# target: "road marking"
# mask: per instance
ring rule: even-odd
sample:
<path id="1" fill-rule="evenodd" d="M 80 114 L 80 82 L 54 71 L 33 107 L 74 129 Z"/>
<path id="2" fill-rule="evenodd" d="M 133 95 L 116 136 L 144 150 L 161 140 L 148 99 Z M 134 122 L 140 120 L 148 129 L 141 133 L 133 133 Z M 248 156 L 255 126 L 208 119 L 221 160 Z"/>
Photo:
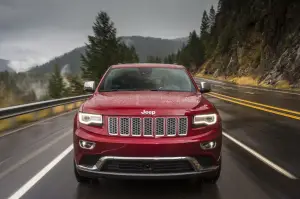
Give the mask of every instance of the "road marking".
<path id="1" fill-rule="evenodd" d="M 26 156 L 20 160 L 15 164 L 10 166 L 9 168 L 8 166 L 6 171 L 0 172 L 0 179 L 2 178 L 19 167 L 32 159 L 46 150 L 56 143 L 60 140 L 67 136 L 68 135 L 72 132 L 72 130 L 68 130 L 68 131 L 62 134 L 51 141 L 42 147 L 36 150 L 32 153 L 27 156 Z M 61 131 L 59 131 L 55 134 L 60 133 L 61 133 Z M 9 160 L 4 160 L 7 161 Z"/>
<path id="2" fill-rule="evenodd" d="M 51 117 L 43 120 L 41 120 L 37 122 L 35 122 L 29 125 L 27 125 L 23 127 L 10 131 L 9 131 L 6 133 L 0 133 L 0 138 L 10 135 L 17 132 L 28 128 L 42 123 L 48 121 L 52 120 L 53 119 L 57 118 L 61 116 L 63 116 L 67 114 L 74 113 L 72 112 L 78 111 L 76 110 L 78 109 L 74 110 L 61 114 L 60 114 L 56 116 Z"/>
<path id="3" fill-rule="evenodd" d="M 265 91 L 274 92 L 282 93 L 286 94 L 299 95 L 300 97 L 300 93 L 291 92 L 287 91 L 275 90 L 276 89 L 272 90 L 272 89 L 259 88 L 247 86 L 237 85 L 233 85 L 233 87 L 238 87 L 252 89 Z M 222 82 L 214 80 L 202 78 L 197 78 L 200 79 L 201 79 L 205 80 L 209 82 L 209 81 L 217 83 L 218 84 L 226 85 L 230 84 L 226 82 Z M 198 80 L 200 81 L 202 80 Z"/>
<path id="4" fill-rule="evenodd" d="M 207 94 L 207 95 L 217 98 L 221 99 L 225 101 L 231 102 L 237 104 L 245 106 L 259 110 L 260 110 L 271 113 L 290 118 L 298 120 L 300 120 L 300 116 L 296 116 L 284 113 L 279 112 L 256 106 L 244 103 L 234 100 L 229 99 L 224 97 L 218 96 L 220 95 L 211 94 Z"/>
<path id="5" fill-rule="evenodd" d="M 256 93 L 253 92 L 245 92 L 245 93 L 253 95 Z"/>
<path id="6" fill-rule="evenodd" d="M 283 175 L 291 179 L 296 180 L 297 178 L 296 176 L 287 171 L 276 164 L 269 160 L 265 157 L 261 155 L 257 152 L 247 146 L 239 141 L 228 134 L 224 132 L 223 131 L 223 136 L 224 136 L 242 148 L 257 158 L 261 161 L 266 164 L 273 169 Z"/>
<path id="7" fill-rule="evenodd" d="M 240 99 L 241 98 L 236 98 L 229 96 L 213 92 L 211 92 L 212 94 L 220 96 L 231 99 L 244 102 L 251 104 L 252 104 L 264 107 L 269 108 L 276 110 L 282 111 L 298 115 L 300 115 L 300 112 L 294 111 L 288 109 L 280 108 L 264 104 L 259 103 L 246 100 Z"/>
<path id="8" fill-rule="evenodd" d="M 12 195 L 7 199 L 18 199 L 20 198 L 27 192 L 44 176 L 53 168 L 66 156 L 71 152 L 73 148 L 73 144 L 72 144 L 60 154 L 47 165 L 39 172 L 34 176 L 25 184 L 18 190 Z"/>

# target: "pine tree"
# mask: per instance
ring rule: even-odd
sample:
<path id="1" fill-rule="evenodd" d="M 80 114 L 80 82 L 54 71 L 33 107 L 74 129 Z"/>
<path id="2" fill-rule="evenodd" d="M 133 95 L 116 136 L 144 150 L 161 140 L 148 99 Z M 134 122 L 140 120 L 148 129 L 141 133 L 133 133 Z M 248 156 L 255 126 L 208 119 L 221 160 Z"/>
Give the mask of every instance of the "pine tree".
<path id="1" fill-rule="evenodd" d="M 50 97 L 55 98 L 55 99 L 60 98 L 64 96 L 65 96 L 65 92 L 66 90 L 65 85 L 63 79 L 63 77 L 61 76 L 59 67 L 56 63 L 54 66 L 54 71 L 49 80 L 48 90 Z"/>
<path id="2" fill-rule="evenodd" d="M 213 27 L 214 27 L 216 18 L 216 14 L 213 5 L 210 10 L 209 19 L 209 31 L 210 33 Z"/>
<path id="3" fill-rule="evenodd" d="M 114 64 L 116 64 L 121 61 L 119 57 L 119 44 L 118 40 L 116 36 L 116 27 L 115 29 L 114 24 L 110 19 L 110 18 L 106 12 L 100 12 L 96 17 L 96 22 L 94 22 L 93 28 L 94 36 L 88 36 L 88 44 L 86 44 L 86 50 L 85 55 L 81 55 L 83 77 L 91 80 L 98 81 L 107 69 L 109 67 Z"/>
<path id="4" fill-rule="evenodd" d="M 204 51 L 203 46 L 200 39 L 197 34 L 196 31 L 194 31 L 190 33 L 188 43 L 188 50 L 190 55 L 191 61 L 191 63 L 197 66 L 201 65 L 203 63 L 204 59 Z"/>
<path id="5" fill-rule="evenodd" d="M 155 63 L 162 63 L 162 59 L 160 57 L 156 56 L 155 59 Z"/>
<path id="6" fill-rule="evenodd" d="M 221 13 L 220 12 L 222 8 L 223 2 L 223 0 L 219 0 L 218 4 L 217 13 Z"/>
<path id="7" fill-rule="evenodd" d="M 147 58 L 147 62 L 150 63 L 162 63 L 162 59 L 160 57 L 156 56 L 148 56 Z"/>
<path id="8" fill-rule="evenodd" d="M 209 30 L 209 18 L 207 14 L 206 9 L 203 13 L 202 21 L 200 29 L 201 31 L 200 30 L 201 34 L 201 38 L 203 36 L 206 36 L 208 34 Z"/>
<path id="9" fill-rule="evenodd" d="M 120 42 L 119 45 L 119 57 L 120 63 L 135 63 L 139 62 L 139 59 L 134 46 L 129 46 L 131 47 L 126 46 L 126 44 L 122 42 Z"/>
<path id="10" fill-rule="evenodd" d="M 77 76 L 73 76 L 69 78 L 70 84 L 70 89 L 69 87 L 71 95 L 74 96 L 83 95 L 84 93 L 83 87 L 83 83 L 81 79 Z"/>

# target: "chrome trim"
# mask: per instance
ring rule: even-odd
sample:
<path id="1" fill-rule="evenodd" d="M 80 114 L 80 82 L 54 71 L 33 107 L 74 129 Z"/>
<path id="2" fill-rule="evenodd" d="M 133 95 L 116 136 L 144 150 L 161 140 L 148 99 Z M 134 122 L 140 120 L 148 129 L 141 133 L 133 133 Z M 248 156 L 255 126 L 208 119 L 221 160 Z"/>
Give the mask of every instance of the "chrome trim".
<path id="1" fill-rule="evenodd" d="M 141 137 L 142 135 L 143 130 L 143 126 L 142 123 L 143 123 L 141 118 L 137 117 L 132 117 L 130 121 L 131 127 L 130 131 L 131 129 L 131 136 L 136 137 Z M 140 130 L 138 135 L 134 135 L 133 132 L 133 121 L 134 119 L 138 119 L 139 121 Z"/>
<path id="2" fill-rule="evenodd" d="M 157 117 L 154 119 L 155 123 L 154 121 L 153 135 L 156 137 L 163 137 L 167 134 L 165 134 L 166 129 L 166 125 L 165 118 L 163 117 Z M 163 134 L 161 135 L 157 135 L 157 121 L 158 119 L 162 119 L 163 121 L 163 125 L 162 123 L 163 127 Z"/>
<path id="3" fill-rule="evenodd" d="M 115 176 L 122 177 L 160 177 L 158 178 L 165 177 L 172 177 L 189 176 L 203 174 L 210 172 L 217 171 L 215 170 L 219 169 L 219 166 L 213 166 L 215 167 L 211 167 L 203 169 L 201 171 L 177 173 L 168 173 L 150 174 L 144 173 L 146 174 L 132 173 L 126 173 L 108 172 L 103 172 L 95 170 L 82 169 L 77 167 L 79 170 L 94 174 L 103 175 Z"/>
<path id="4" fill-rule="evenodd" d="M 90 167 L 90 166 L 76 165 L 77 168 L 83 170 L 90 170 L 88 171 L 98 170 L 97 166 L 95 165 L 94 165 Z"/>
<path id="5" fill-rule="evenodd" d="M 100 158 L 98 162 L 94 166 L 90 167 L 88 167 L 80 165 L 76 165 L 76 168 L 82 171 L 94 174 L 103 175 L 108 175 L 122 177 L 170 177 L 194 175 L 202 174 L 210 172 L 215 171 L 221 167 L 219 166 L 214 166 L 205 168 L 201 167 L 201 166 L 195 158 L 189 157 L 124 157 L 110 156 L 106 156 L 101 158 Z M 142 174 L 138 173 L 127 173 L 109 172 L 105 172 L 101 171 L 102 166 L 104 165 L 105 161 L 110 160 L 117 160 L 115 159 L 120 160 L 147 160 L 158 161 L 162 160 L 166 161 L 181 160 L 188 160 L 191 164 L 193 167 L 195 171 L 191 172 L 171 173 L 148 174 L 146 173 Z"/>
<path id="6" fill-rule="evenodd" d="M 180 124 L 176 121 L 179 120 L 175 117 L 168 117 L 164 120 L 166 120 L 165 124 L 166 122 L 166 128 L 165 126 L 166 130 L 165 128 L 166 132 L 165 135 L 168 137 L 176 137 L 177 135 L 177 127 L 179 130 L 178 126 Z M 168 134 L 168 127 L 170 127 L 170 125 L 168 125 L 169 118 L 170 119 L 175 119 L 175 134 Z"/>
<path id="7" fill-rule="evenodd" d="M 141 123 L 143 124 L 142 129 L 142 133 L 144 137 L 153 137 L 154 135 L 154 125 L 153 118 L 149 117 L 144 117 L 146 118 L 141 118 L 143 122 Z M 152 123 L 151 131 L 151 135 L 145 135 L 145 119 L 151 119 L 151 125 Z"/>
<path id="8" fill-rule="evenodd" d="M 181 136 L 187 136 L 188 132 L 189 122 L 188 117 L 178 117 L 178 135 Z M 186 129 L 186 130 L 184 134 L 180 134 L 180 119 L 185 119 Z"/>
<path id="9" fill-rule="evenodd" d="M 119 120 L 119 132 L 118 132 L 120 136 L 125 137 L 127 137 L 131 135 L 131 121 L 130 117 L 117 117 L 117 120 Z M 128 134 L 122 134 L 122 128 L 121 124 L 122 126 L 121 120 L 123 119 L 127 119 L 128 125 Z"/>
<path id="10" fill-rule="evenodd" d="M 144 161 L 142 160 L 159 161 L 168 161 L 181 160 L 185 160 L 189 161 L 189 162 L 196 172 L 198 172 L 202 170 L 203 168 L 198 162 L 195 158 L 191 157 L 127 157 L 109 156 L 103 156 L 105 157 L 101 157 L 97 162 L 96 165 L 95 165 L 98 170 L 101 170 L 102 167 L 107 160 L 121 160 L 134 161 L 139 160 Z"/>
<path id="11" fill-rule="evenodd" d="M 108 134 L 113 136 L 130 137 L 128 136 L 137 137 L 153 137 L 157 138 L 164 137 L 172 137 L 181 136 L 179 137 L 187 136 L 189 123 L 188 117 L 184 116 L 171 116 L 163 117 L 165 116 L 153 117 L 140 117 L 120 116 L 108 116 L 107 120 L 108 125 L 107 126 Z M 127 120 L 123 122 L 129 122 L 129 133 L 125 134 L 121 133 L 122 128 L 121 127 L 121 120 Z M 140 121 L 140 130 L 139 134 L 133 135 L 133 120 Z M 172 128 L 175 126 L 175 134 L 168 134 L 168 129 Z M 112 133 L 112 129 L 116 129 L 116 133 Z M 158 130 L 162 134 L 157 134 Z M 168 126 L 169 122 L 174 125 L 169 125 Z M 114 119 L 116 122 L 115 124 L 113 123 Z M 184 126 L 186 128 L 180 128 Z M 147 129 L 147 135 L 145 133 Z M 182 122 L 179 121 L 182 120 Z"/>
<path id="12" fill-rule="evenodd" d="M 108 117 L 107 122 L 108 120 L 107 124 L 108 122 L 108 127 L 107 125 L 109 135 L 115 136 L 119 134 L 118 131 L 118 117 Z M 116 133 L 111 133 L 110 130 L 111 124 L 110 119 L 116 119 L 116 126 L 115 124 L 116 129 Z"/>

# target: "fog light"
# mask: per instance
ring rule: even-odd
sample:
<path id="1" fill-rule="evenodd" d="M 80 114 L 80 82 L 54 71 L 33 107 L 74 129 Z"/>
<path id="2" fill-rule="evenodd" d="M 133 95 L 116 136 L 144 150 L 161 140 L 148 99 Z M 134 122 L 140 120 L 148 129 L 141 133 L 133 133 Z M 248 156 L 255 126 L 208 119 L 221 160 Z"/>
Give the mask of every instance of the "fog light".
<path id="1" fill-rule="evenodd" d="M 95 143 L 93 142 L 91 142 L 83 140 L 79 140 L 79 146 L 84 149 L 92 150 L 95 146 Z"/>
<path id="2" fill-rule="evenodd" d="M 200 143 L 200 147 L 204 150 L 208 150 L 216 148 L 217 144 L 215 141 L 212 141 L 208 142 Z"/>

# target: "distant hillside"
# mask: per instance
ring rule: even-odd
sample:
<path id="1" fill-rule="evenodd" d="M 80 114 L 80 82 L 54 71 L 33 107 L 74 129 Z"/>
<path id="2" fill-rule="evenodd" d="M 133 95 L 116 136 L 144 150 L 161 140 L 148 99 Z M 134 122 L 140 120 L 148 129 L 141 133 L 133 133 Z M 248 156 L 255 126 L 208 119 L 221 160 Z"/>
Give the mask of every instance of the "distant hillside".
<path id="1" fill-rule="evenodd" d="M 122 37 L 122 41 L 128 45 L 132 45 L 135 47 L 140 60 L 140 62 L 145 62 L 148 56 L 154 56 L 165 57 L 171 53 L 176 52 L 185 43 L 186 39 L 182 38 L 173 40 L 163 39 L 150 37 L 132 36 Z M 38 74 L 42 74 L 49 73 L 53 71 L 53 64 L 58 63 L 62 70 L 65 65 L 69 65 L 71 72 L 76 74 L 80 73 L 80 54 L 85 52 L 85 47 L 80 47 L 75 49 L 44 64 L 31 69 L 29 72 Z"/>
<path id="2" fill-rule="evenodd" d="M 274 0 L 270 1 L 266 0 L 221 0 L 219 3 L 219 11 L 216 17 L 214 26 L 209 37 L 211 39 L 206 42 L 212 50 L 211 55 L 207 61 L 200 69 L 204 74 L 221 78 L 226 77 L 247 77 L 247 81 L 254 85 L 262 85 L 273 86 L 279 88 L 289 88 L 289 86 L 300 88 L 300 13 L 300 0 Z"/>
<path id="3" fill-rule="evenodd" d="M 8 66 L 9 61 L 8 60 L 0 59 L 0 72 L 8 71 L 9 72 L 15 72 L 13 69 Z"/>
<path id="4" fill-rule="evenodd" d="M 69 67 L 67 67 L 71 69 L 71 72 L 76 74 L 80 72 L 80 55 L 85 52 L 85 47 L 80 47 L 73 50 L 53 59 L 46 63 L 40 66 L 35 67 L 29 70 L 30 73 L 40 74 L 51 73 L 53 70 L 53 66 L 56 64 L 58 64 L 61 70 L 65 65 L 69 65 Z"/>

